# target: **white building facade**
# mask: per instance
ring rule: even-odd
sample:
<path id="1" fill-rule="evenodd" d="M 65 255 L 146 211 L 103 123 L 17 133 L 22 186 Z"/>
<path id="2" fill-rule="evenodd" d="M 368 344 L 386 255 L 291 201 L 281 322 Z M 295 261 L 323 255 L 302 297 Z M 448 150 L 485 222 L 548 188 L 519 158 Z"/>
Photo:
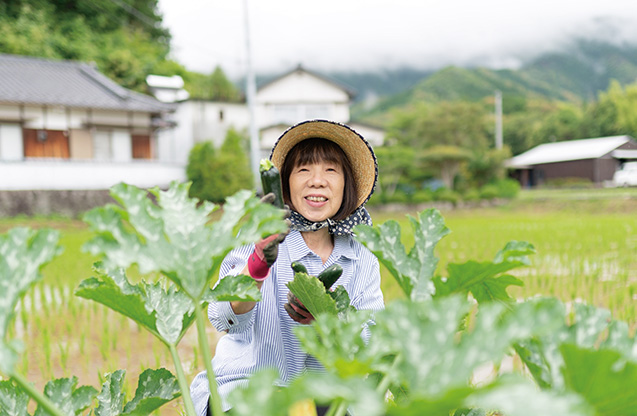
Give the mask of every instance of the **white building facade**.
<path id="1" fill-rule="evenodd" d="M 0 55 L 0 191 L 49 190 L 78 190 L 107 189 L 119 182 L 126 182 L 140 187 L 167 186 L 174 180 L 181 181 L 185 179 L 185 165 L 170 160 L 171 153 L 160 151 L 161 147 L 179 147 L 159 141 L 159 131 L 172 128 L 167 116 L 175 110 L 175 105 L 162 103 L 153 98 L 124 89 L 102 75 L 93 67 L 87 64 L 8 55 Z"/>

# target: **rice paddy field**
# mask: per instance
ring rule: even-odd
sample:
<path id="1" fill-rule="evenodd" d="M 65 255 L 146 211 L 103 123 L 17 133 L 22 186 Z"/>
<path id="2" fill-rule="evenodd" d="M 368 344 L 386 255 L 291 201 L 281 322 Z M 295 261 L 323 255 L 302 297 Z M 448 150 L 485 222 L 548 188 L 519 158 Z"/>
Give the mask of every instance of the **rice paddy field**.
<path id="1" fill-rule="evenodd" d="M 553 295 L 566 302 L 585 302 L 610 309 L 615 318 L 628 321 L 634 333 L 637 326 L 637 189 L 602 189 L 577 191 L 525 191 L 516 200 L 494 207 L 470 209 L 440 209 L 451 232 L 436 246 L 439 259 L 438 274 L 445 275 L 448 263 L 490 260 L 510 240 L 521 240 L 531 242 L 537 250 L 530 267 L 519 269 L 513 273 L 525 282 L 524 287 L 509 289 L 513 296 L 523 298 L 539 295 Z M 20 301 L 11 335 L 24 341 L 25 347 L 19 369 L 41 391 L 48 380 L 75 375 L 79 378 L 79 385 L 90 385 L 99 388 L 103 374 L 119 369 L 127 369 L 127 386 L 129 397 L 133 396 L 139 374 L 146 368 L 164 367 L 174 372 L 171 356 L 162 344 L 131 321 L 94 302 L 75 297 L 73 293 L 80 281 L 91 276 L 91 266 L 96 259 L 81 251 L 81 245 L 92 236 L 84 223 L 78 220 L 65 218 L 18 218 L 0 218 L 0 234 L 15 226 L 48 227 L 60 230 L 65 251 L 43 270 L 45 278 Z M 187 376 L 191 379 L 203 369 L 194 326 L 180 343 L 179 350 Z M 371 211 L 376 225 L 391 219 L 399 221 L 403 227 L 403 241 L 409 249 L 414 242 L 406 215 L 416 215 L 419 209 L 406 207 L 400 212 Z M 388 301 L 402 295 L 390 274 L 382 270 L 383 290 Z M 181 414 L 181 402 L 176 400 L 161 408 L 161 415 Z M 220 335 L 209 325 L 209 341 L 213 346 Z"/>

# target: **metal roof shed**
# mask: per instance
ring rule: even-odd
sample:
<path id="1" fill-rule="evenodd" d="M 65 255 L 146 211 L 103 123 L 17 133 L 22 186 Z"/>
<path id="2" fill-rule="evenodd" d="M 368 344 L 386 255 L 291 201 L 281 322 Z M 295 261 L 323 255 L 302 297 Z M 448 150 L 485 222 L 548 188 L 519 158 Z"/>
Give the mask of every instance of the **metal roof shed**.
<path id="1" fill-rule="evenodd" d="M 549 143 L 540 145 L 509 160 L 507 164 L 512 176 L 520 181 L 523 186 L 527 187 L 539 185 L 558 178 L 581 178 L 600 185 L 605 181 L 611 180 L 614 173 L 620 163 L 614 152 L 618 151 L 637 150 L 637 143 L 632 137 L 625 135 Z"/>

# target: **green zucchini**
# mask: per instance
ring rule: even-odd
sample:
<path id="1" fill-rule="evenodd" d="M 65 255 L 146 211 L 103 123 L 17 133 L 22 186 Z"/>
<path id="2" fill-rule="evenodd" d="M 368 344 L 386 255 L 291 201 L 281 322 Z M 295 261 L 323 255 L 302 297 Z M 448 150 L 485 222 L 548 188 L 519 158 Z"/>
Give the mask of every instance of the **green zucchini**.
<path id="1" fill-rule="evenodd" d="M 317 277 L 323 284 L 327 292 L 341 275 L 343 271 L 342 267 L 338 264 L 334 264 L 329 267 L 321 272 Z"/>
<path id="2" fill-rule="evenodd" d="M 305 266 L 302 264 L 298 262 L 292 262 L 291 266 L 294 272 L 297 273 L 303 273 L 308 274 L 308 272 Z"/>
<path id="3" fill-rule="evenodd" d="M 281 209 L 284 207 L 281 179 L 279 171 L 269 159 L 262 159 L 260 163 L 260 167 L 259 169 L 264 196 L 272 192 L 275 196 L 275 200 L 272 204 Z"/>

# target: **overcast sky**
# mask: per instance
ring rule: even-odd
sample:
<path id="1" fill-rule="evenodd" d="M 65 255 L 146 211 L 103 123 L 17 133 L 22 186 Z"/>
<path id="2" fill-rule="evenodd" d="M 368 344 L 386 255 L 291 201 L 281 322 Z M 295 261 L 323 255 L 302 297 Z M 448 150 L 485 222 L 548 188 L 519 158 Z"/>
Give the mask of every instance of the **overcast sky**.
<path id="1" fill-rule="evenodd" d="M 521 56 L 562 46 L 572 36 L 600 36 L 617 41 L 628 39 L 637 44 L 637 0 L 320 0 L 248 0 L 253 68 L 259 75 L 290 70 L 300 63 L 311 69 L 322 71 L 339 70 L 365 70 L 406 66 L 422 68 L 437 68 L 450 64 L 476 63 L 497 68 L 516 66 Z M 173 57 L 191 70 L 208 73 L 219 64 L 232 79 L 244 76 L 246 68 L 246 46 L 244 0 L 159 0 L 165 23 L 172 33 Z"/>

